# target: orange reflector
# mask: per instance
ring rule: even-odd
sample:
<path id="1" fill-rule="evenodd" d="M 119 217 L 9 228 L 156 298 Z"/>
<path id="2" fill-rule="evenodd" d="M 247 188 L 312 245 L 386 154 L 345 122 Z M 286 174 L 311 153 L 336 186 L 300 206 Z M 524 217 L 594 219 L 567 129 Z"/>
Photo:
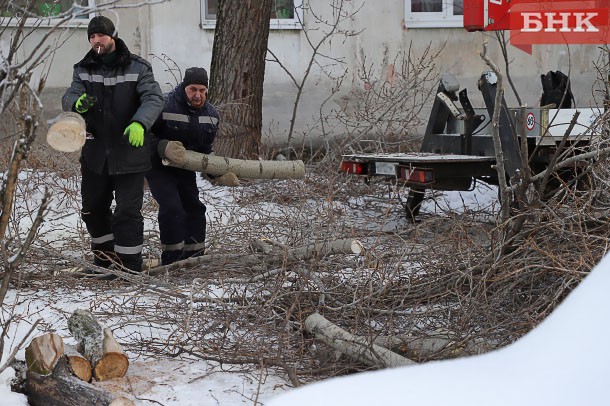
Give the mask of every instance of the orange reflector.
<path id="1" fill-rule="evenodd" d="M 428 184 L 434 182 L 434 173 L 433 169 L 421 168 L 417 168 L 401 167 L 401 178 L 407 179 L 407 182 L 421 184 Z"/>

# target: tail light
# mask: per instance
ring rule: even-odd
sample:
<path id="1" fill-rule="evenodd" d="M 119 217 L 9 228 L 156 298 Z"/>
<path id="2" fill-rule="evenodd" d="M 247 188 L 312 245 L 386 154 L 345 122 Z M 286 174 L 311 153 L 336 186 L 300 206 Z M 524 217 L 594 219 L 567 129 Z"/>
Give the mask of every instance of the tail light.
<path id="1" fill-rule="evenodd" d="M 408 167 L 400 167 L 401 178 L 406 179 L 408 183 L 425 184 L 429 184 L 434 182 L 434 173 L 433 169 L 425 168 L 418 168 Z"/>
<path id="2" fill-rule="evenodd" d="M 366 174 L 366 166 L 364 163 L 358 162 L 343 161 L 341 165 L 341 168 L 342 172 L 349 174 L 363 175 Z"/>

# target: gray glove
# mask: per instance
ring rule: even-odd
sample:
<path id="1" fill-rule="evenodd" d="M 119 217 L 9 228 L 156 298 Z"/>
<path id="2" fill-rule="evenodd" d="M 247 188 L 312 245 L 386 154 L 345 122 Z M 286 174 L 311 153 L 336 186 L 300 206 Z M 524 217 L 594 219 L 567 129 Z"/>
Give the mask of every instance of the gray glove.
<path id="1" fill-rule="evenodd" d="M 185 162 L 186 158 L 186 150 L 181 142 L 177 141 L 161 140 L 158 145 L 157 149 L 158 155 L 163 159 L 167 159 L 175 163 L 181 164 Z"/>

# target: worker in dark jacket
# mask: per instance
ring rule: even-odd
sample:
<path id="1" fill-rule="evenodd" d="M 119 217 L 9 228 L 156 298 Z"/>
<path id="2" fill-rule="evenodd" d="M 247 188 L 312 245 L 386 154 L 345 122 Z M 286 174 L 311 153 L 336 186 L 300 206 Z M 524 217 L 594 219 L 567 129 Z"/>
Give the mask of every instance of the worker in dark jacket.
<path id="1" fill-rule="evenodd" d="M 211 153 L 219 122 L 218 112 L 207 100 L 208 76 L 204 68 L 193 67 L 186 70 L 183 81 L 165 96 L 165 105 L 161 115 L 153 126 L 152 131 L 158 143 L 156 148 L 157 154 L 153 159 L 153 168 L 146 176 L 151 193 L 159 205 L 158 217 L 162 250 L 162 264 L 166 265 L 179 260 L 203 254 L 206 231 L 206 206 L 200 201 L 195 172 L 161 164 L 163 158 L 179 163 L 184 161 L 186 149 L 207 154 Z"/>
<path id="2" fill-rule="evenodd" d="M 87 33 L 92 48 L 81 61 L 74 65 L 72 83 L 63 96 L 62 103 L 64 111 L 75 111 L 81 114 L 86 122 L 87 138 L 80 157 L 82 177 L 81 191 L 82 201 L 82 217 L 91 236 L 91 245 L 94 255 L 94 264 L 108 268 L 114 260 L 131 271 L 141 271 L 142 266 L 143 228 L 143 218 L 142 214 L 144 175 L 151 167 L 150 139 L 147 133 L 162 110 L 163 96 L 159 85 L 155 80 L 151 66 L 145 59 L 131 53 L 124 42 L 119 38 L 111 20 L 103 16 L 95 16 L 89 23 Z M 116 205 L 114 213 L 110 210 L 114 194 Z"/>

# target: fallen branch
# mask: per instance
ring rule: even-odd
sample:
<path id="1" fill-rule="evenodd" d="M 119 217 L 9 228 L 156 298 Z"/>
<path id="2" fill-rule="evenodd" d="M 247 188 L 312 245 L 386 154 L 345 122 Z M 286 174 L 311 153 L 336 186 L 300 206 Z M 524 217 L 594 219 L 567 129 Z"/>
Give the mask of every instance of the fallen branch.
<path id="1" fill-rule="evenodd" d="M 352 239 L 323 241 L 296 248 L 283 250 L 273 250 L 267 243 L 270 241 L 254 242 L 251 245 L 256 249 L 263 252 L 266 255 L 246 254 L 213 254 L 190 258 L 172 263 L 172 264 L 152 268 L 146 272 L 152 276 L 161 274 L 175 270 L 184 270 L 185 267 L 203 264 L 213 264 L 226 263 L 232 261 L 238 261 L 241 265 L 253 267 L 260 264 L 262 262 L 270 265 L 283 264 L 287 262 L 298 261 L 315 257 L 323 257 L 328 255 L 347 254 L 352 254 L 361 255 L 364 251 L 364 246 L 359 240 Z"/>
<path id="2" fill-rule="evenodd" d="M 315 335 L 316 338 L 351 358 L 371 366 L 384 368 L 411 365 L 416 363 L 387 349 L 375 344 L 371 343 L 363 337 L 355 336 L 347 332 L 326 319 L 318 313 L 314 313 L 305 320 L 304 326 L 307 331 Z"/>

